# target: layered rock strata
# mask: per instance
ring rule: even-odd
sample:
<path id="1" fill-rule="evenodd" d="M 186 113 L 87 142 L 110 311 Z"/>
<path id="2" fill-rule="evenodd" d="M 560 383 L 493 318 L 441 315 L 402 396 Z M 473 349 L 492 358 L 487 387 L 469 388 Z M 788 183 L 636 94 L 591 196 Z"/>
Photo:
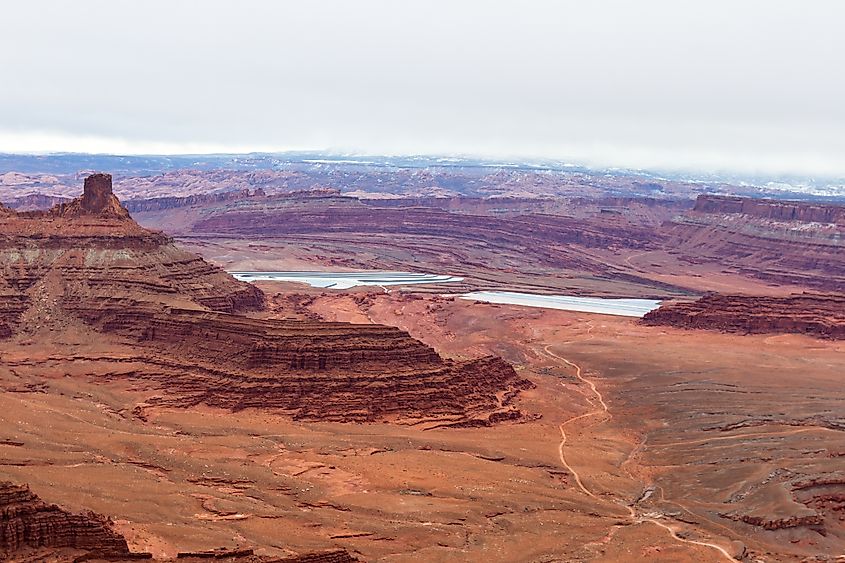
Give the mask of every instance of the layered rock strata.
<path id="1" fill-rule="evenodd" d="M 24 548 L 71 548 L 93 552 L 102 557 L 117 559 L 129 559 L 131 555 L 126 540 L 112 529 L 108 519 L 92 512 L 77 514 L 66 511 L 55 505 L 45 503 L 26 486 L 21 486 L 8 482 L 0 482 L 0 558 L 7 560 L 11 554 Z"/>
<path id="2" fill-rule="evenodd" d="M 45 211 L 16 213 L 3 207 L 0 212 L 0 311 L 6 324 L 14 327 L 24 310 L 32 306 L 34 294 L 47 292 L 54 296 L 75 299 L 125 295 L 151 302 L 189 305 L 229 312 L 257 310 L 263 306 L 263 296 L 255 287 L 235 280 L 221 269 L 206 262 L 200 257 L 177 248 L 170 238 L 160 233 L 149 231 L 136 224 L 111 192 L 111 178 L 105 174 L 88 177 L 83 196 Z"/>
<path id="3" fill-rule="evenodd" d="M 111 191 L 111 181 L 108 175 L 93 175 L 86 180 L 84 196 L 42 212 L 16 213 L 4 208 L 0 214 L 0 273 L 0 337 L 35 339 L 88 330 L 111 335 L 112 341 L 130 347 L 151 369 L 138 371 L 133 377 L 154 381 L 168 391 L 159 402 L 183 407 L 200 404 L 233 409 L 270 408 L 301 418 L 347 421 L 368 421 L 394 417 L 422 419 L 438 418 L 454 424 L 486 424 L 522 416 L 511 402 L 519 390 L 532 386 L 501 359 L 491 357 L 459 362 L 442 359 L 435 351 L 396 327 L 312 321 L 263 320 L 232 313 L 261 311 L 264 297 L 256 287 L 239 281 L 199 257 L 178 249 L 167 236 L 144 229 L 134 222 Z"/>
<path id="4" fill-rule="evenodd" d="M 11 561 L 22 559 L 29 561 L 72 561 L 76 563 L 87 561 L 154 561 L 153 556 L 148 553 L 130 551 L 126 539 L 114 530 L 110 519 L 94 512 L 72 513 L 56 505 L 44 502 L 26 486 L 0 480 L 0 560 Z M 344 549 L 335 549 L 285 557 L 254 556 L 254 550 L 249 548 L 231 549 L 219 549 L 178 553 L 175 561 L 184 562 L 212 560 L 245 563 L 353 563 L 357 560 Z"/>
<path id="5" fill-rule="evenodd" d="M 289 198 L 254 202 L 231 209 L 223 209 L 195 223 L 191 230 L 196 233 L 279 237 L 292 234 L 358 233 L 410 235 L 447 238 L 456 240 L 469 239 L 507 247 L 520 246 L 528 251 L 533 252 L 543 245 L 563 245 L 575 243 L 591 247 L 608 247 L 653 248 L 657 239 L 652 230 L 611 219 L 595 225 L 570 217 L 534 213 L 509 217 L 498 217 L 493 222 L 488 216 L 465 213 L 453 213 L 433 207 L 403 207 L 366 205 L 352 198 L 338 197 L 311 198 L 298 201 Z"/>
<path id="6" fill-rule="evenodd" d="M 845 205 L 825 204 L 817 204 L 808 202 L 713 195 L 700 195 L 696 200 L 694 211 L 702 213 L 719 214 L 741 214 L 759 218 L 780 221 L 790 221 L 845 224 Z"/>
<path id="7" fill-rule="evenodd" d="M 287 412 L 298 419 L 364 422 L 390 417 L 437 418 L 484 425 L 523 416 L 511 402 L 518 391 L 533 386 L 526 380 L 518 377 L 511 366 L 496 356 L 459 362 L 441 359 L 435 351 L 401 330 L 388 326 L 304 321 L 262 320 L 208 311 L 172 308 L 165 312 L 152 309 L 139 302 L 100 299 L 97 303 L 69 301 L 63 307 L 97 330 L 124 337 L 151 362 L 163 369 L 137 374 L 141 378 L 160 381 L 171 392 L 158 402 L 180 406 L 202 404 L 229 409 L 268 408 Z"/>
<path id="8" fill-rule="evenodd" d="M 184 552 L 177 555 L 178 563 L 204 562 L 209 560 L 236 563 L 354 563 L 359 560 L 350 555 L 346 550 L 340 549 L 321 551 L 286 557 L 259 556 L 253 554 L 253 549 L 239 549 L 227 550 L 211 550 L 199 552 Z"/>
<path id="9" fill-rule="evenodd" d="M 684 261 L 695 264 L 718 263 L 728 270 L 776 284 L 792 284 L 825 291 L 845 292 L 845 206 L 730 197 L 699 196 L 694 209 L 667 222 L 662 228 L 667 250 Z"/>
<path id="10" fill-rule="evenodd" d="M 645 315 L 641 322 L 650 325 L 667 325 L 682 328 L 716 330 L 726 332 L 751 334 L 774 333 L 799 333 L 821 338 L 845 339 L 845 294 L 816 294 L 806 293 L 781 297 L 709 294 L 693 302 L 667 303 Z"/>

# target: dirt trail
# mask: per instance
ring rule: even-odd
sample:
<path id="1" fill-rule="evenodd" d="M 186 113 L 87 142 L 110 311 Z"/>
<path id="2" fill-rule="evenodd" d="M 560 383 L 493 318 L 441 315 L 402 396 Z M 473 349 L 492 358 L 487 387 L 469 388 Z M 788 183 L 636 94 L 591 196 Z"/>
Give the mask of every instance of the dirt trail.
<path id="1" fill-rule="evenodd" d="M 601 405 L 600 409 L 588 412 L 572 418 L 560 424 L 559 427 L 562 439 L 558 449 L 561 463 L 573 477 L 579 489 L 587 495 L 593 498 L 598 498 L 584 486 L 577 471 L 570 466 L 566 460 L 564 452 L 564 448 L 567 441 L 567 437 L 564 427 L 578 420 L 596 415 L 607 414 L 610 416 L 607 405 L 604 401 L 602 396 L 593 383 L 582 376 L 580 366 L 554 353 L 549 350 L 550 346 L 545 346 L 544 350 L 546 354 L 561 361 L 575 369 L 575 375 L 580 381 L 589 385 Z"/>
<path id="2" fill-rule="evenodd" d="M 594 499 L 599 500 L 598 496 L 588 489 L 583 483 L 579 474 L 566 460 L 564 450 L 567 440 L 567 436 L 564 427 L 576 421 L 593 416 L 602 415 L 606 417 L 601 422 L 607 422 L 612 416 L 602 394 L 597 388 L 594 382 L 582 376 L 582 368 L 576 363 L 556 354 L 550 350 L 551 345 L 547 345 L 543 349 L 546 355 L 562 362 L 575 370 L 575 375 L 578 380 L 588 386 L 594 395 L 595 400 L 601 408 L 570 418 L 559 425 L 562 440 L 558 447 L 559 457 L 562 465 L 572 475 L 577 486 L 583 493 Z M 671 537 L 677 541 L 711 548 L 716 550 L 729 561 L 736 561 L 727 550 L 717 544 L 680 537 L 674 528 L 648 515 L 639 515 L 633 505 L 625 504 L 629 517 L 633 524 L 650 523 L 658 526 L 668 531 Z M 592 399 L 590 404 L 595 404 Z"/>

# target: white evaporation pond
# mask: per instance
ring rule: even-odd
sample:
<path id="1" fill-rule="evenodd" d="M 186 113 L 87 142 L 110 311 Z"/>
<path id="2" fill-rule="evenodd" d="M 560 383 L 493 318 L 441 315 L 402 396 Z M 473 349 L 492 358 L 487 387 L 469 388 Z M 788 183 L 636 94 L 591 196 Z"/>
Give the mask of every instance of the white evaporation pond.
<path id="1" fill-rule="evenodd" d="M 336 289 L 348 289 L 353 287 L 370 285 L 377 286 L 387 286 L 417 284 L 435 284 L 461 282 L 464 278 L 455 276 L 420 273 L 383 271 L 342 272 L 300 271 L 275 272 L 234 271 L 229 273 L 239 280 L 248 282 L 263 281 L 280 281 L 306 283 L 314 287 Z"/>
<path id="2" fill-rule="evenodd" d="M 555 295 L 544 295 L 510 292 L 488 291 L 480 291 L 459 295 L 463 299 L 492 303 L 516 305 L 612 315 L 635 317 L 641 317 L 660 306 L 661 301 L 645 299 L 617 299 Z"/>

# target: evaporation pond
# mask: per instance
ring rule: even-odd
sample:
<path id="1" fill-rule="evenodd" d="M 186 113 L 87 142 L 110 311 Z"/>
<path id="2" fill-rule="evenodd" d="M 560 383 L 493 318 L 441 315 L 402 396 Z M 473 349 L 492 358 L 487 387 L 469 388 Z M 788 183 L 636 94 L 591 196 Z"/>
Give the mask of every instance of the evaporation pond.
<path id="1" fill-rule="evenodd" d="M 466 299 L 491 303 L 516 305 L 603 314 L 636 317 L 641 317 L 660 306 L 661 301 L 646 299 L 624 299 L 531 294 L 523 293 L 492 291 L 480 291 L 461 295 L 461 299 Z"/>
<path id="2" fill-rule="evenodd" d="M 458 282 L 464 281 L 462 277 L 422 273 L 382 271 L 342 272 L 307 271 L 269 272 L 239 271 L 231 272 L 236 279 L 249 282 L 260 281 L 279 281 L 307 283 L 313 287 L 337 289 L 348 289 L 353 287 L 366 285 L 385 286 L 416 284 L 434 284 Z"/>

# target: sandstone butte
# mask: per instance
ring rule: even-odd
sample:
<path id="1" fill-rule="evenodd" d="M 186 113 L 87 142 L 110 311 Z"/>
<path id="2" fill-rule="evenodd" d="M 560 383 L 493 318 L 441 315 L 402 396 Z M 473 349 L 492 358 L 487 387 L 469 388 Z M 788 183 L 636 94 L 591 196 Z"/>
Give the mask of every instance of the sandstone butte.
<path id="1" fill-rule="evenodd" d="M 42 211 L 15 212 L 0 205 L 0 345 L 10 351 L 21 345 L 52 345 L 82 338 L 103 348 L 94 359 L 101 362 L 117 349 L 116 362 L 130 358 L 144 367 L 123 376 L 160 389 L 159 404 L 180 408 L 203 405 L 234 410 L 250 408 L 265 409 L 299 419 L 356 422 L 394 420 L 435 422 L 442 425 L 479 426 L 524 417 L 512 402 L 520 391 L 533 385 L 517 375 L 509 364 L 494 356 L 459 362 L 441 357 L 431 348 L 396 327 L 329 322 L 262 319 L 265 300 L 260 290 L 235 278 L 196 255 L 179 249 L 167 235 L 139 227 L 112 192 L 111 176 L 97 173 L 85 179 L 83 196 Z M 26 547 L 61 546 L 120 552 L 126 546 L 98 516 L 72 516 L 54 507 L 48 510 L 26 489 L 8 483 L 0 488 L 0 552 Z M 347 553 L 315 555 L 314 563 L 333 563 L 350 560 Z M 108 373 L 91 373 L 91 377 L 114 377 Z M 83 350 L 73 357 L 85 359 Z M 209 557 L 203 553 L 184 557 Z"/>

